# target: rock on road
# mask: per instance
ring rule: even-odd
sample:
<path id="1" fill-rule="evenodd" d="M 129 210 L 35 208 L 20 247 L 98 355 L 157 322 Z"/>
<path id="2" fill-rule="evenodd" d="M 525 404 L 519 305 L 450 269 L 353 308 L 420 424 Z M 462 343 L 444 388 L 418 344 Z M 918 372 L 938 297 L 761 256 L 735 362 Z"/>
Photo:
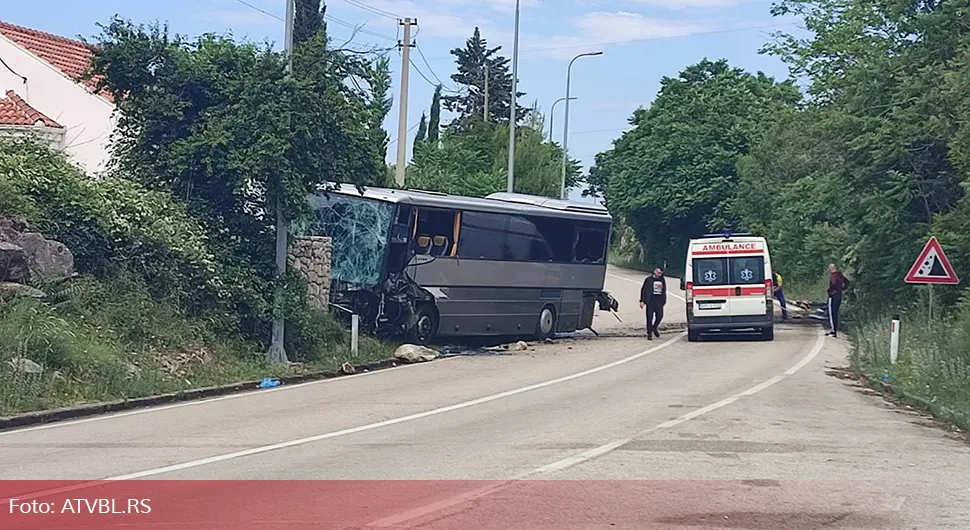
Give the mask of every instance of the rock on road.
<path id="1" fill-rule="evenodd" d="M 806 325 L 778 325 L 774 343 L 744 337 L 689 343 L 676 327 L 685 321 L 684 303 L 673 279 L 664 321 L 672 328 L 650 343 L 642 337 L 643 315 L 636 306 L 642 273 L 611 268 L 607 288 L 621 300 L 620 322 L 610 313 L 598 312 L 594 324 L 601 338 L 585 333 L 511 354 L 454 358 L 331 380 L 0 433 L 0 480 L 187 479 L 393 481 L 441 481 L 360 483 L 318 493 L 332 502 L 288 506 L 285 494 L 272 501 L 293 522 L 328 528 L 891 528 L 970 528 L 970 449 L 965 441 L 829 372 L 846 365 L 847 344 Z M 351 490 L 374 497 L 364 508 Z"/>

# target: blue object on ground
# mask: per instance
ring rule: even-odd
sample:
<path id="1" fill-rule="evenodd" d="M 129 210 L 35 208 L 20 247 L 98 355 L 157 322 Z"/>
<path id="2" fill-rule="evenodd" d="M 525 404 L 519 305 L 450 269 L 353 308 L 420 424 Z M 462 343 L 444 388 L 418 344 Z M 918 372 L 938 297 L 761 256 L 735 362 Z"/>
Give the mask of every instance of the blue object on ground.
<path id="1" fill-rule="evenodd" d="M 276 387 L 281 385 L 281 383 L 278 379 L 270 377 L 266 377 L 259 383 L 258 388 L 271 388 Z"/>

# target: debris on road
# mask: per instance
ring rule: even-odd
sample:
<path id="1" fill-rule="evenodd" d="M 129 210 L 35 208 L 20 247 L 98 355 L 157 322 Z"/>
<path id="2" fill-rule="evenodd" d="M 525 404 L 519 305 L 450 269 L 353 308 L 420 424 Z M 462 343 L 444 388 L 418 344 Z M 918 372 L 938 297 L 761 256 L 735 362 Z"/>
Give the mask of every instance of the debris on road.
<path id="1" fill-rule="evenodd" d="M 346 362 L 341 365 L 341 373 L 345 374 L 346 375 L 351 375 L 355 373 L 356 373 L 356 369 L 353 365 L 348 362 Z"/>
<path id="2" fill-rule="evenodd" d="M 423 346 L 411 344 L 403 344 L 397 348 L 394 354 L 395 358 L 411 363 L 432 361 L 438 357 L 438 352 L 429 348 Z"/>
<path id="3" fill-rule="evenodd" d="M 529 346 L 525 341 L 518 341 L 510 348 L 514 351 L 524 351 L 528 350 Z"/>
<path id="4" fill-rule="evenodd" d="M 264 389 L 268 388 L 272 388 L 282 385 L 279 379 L 271 377 L 266 377 L 259 383 L 258 388 Z"/>

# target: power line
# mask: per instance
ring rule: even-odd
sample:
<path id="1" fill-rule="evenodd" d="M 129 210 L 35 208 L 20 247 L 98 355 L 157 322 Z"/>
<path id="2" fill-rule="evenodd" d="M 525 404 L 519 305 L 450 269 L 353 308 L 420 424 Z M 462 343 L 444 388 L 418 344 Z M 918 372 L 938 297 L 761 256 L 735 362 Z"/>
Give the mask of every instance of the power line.
<path id="1" fill-rule="evenodd" d="M 235 0 L 239 3 L 261 13 L 282 22 L 285 22 L 285 20 L 278 16 L 259 7 L 247 2 L 244 0 Z"/>
<path id="2" fill-rule="evenodd" d="M 404 18 L 387 11 L 374 7 L 357 0 L 343 0 L 347 3 L 358 8 L 376 15 L 395 20 L 396 21 L 402 18 Z"/>
<path id="3" fill-rule="evenodd" d="M 408 133 L 412 132 L 417 128 L 419 127 L 421 122 L 419 120 L 419 122 L 412 126 L 407 130 Z M 398 137 L 394 139 L 389 141 L 388 146 L 392 145 L 393 144 L 398 141 Z"/>
<path id="4" fill-rule="evenodd" d="M 367 30 L 360 25 L 355 25 L 351 23 L 329 15 L 323 16 L 327 20 L 350 29 L 356 33 L 362 33 L 377 38 L 389 40 L 396 42 L 397 39 L 392 39 L 391 37 Z M 285 20 L 271 12 L 265 10 L 245 0 L 234 0 L 237 2 L 258 12 L 282 22 L 285 22 Z"/>
<path id="5" fill-rule="evenodd" d="M 440 85 L 444 86 L 445 84 L 436 73 L 427 60 L 424 55 L 422 50 L 420 46 L 415 41 L 415 48 L 418 52 L 424 63 L 429 69 L 433 77 L 437 80 Z"/>
<path id="6" fill-rule="evenodd" d="M 409 59 L 410 64 L 428 84 L 436 88 L 438 85 L 429 79 L 418 67 L 414 62 L 414 61 Z"/>

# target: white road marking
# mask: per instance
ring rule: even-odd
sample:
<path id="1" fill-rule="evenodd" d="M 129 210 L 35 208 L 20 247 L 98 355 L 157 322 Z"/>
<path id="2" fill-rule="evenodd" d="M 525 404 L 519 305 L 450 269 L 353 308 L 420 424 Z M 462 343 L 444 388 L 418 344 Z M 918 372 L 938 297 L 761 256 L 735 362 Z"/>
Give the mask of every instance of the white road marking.
<path id="1" fill-rule="evenodd" d="M 809 353 L 782 375 L 775 376 L 746 390 L 739 392 L 710 405 L 695 410 L 674 419 L 642 431 L 627 439 L 615 441 L 597 448 L 581 453 L 589 456 L 578 460 L 575 456 L 564 459 L 542 467 L 528 474 L 532 475 L 552 471 L 562 470 L 595 457 L 601 456 L 626 444 L 638 437 L 675 426 L 724 407 L 733 403 L 744 397 L 752 396 L 780 382 L 786 378 L 794 374 L 815 359 L 823 348 L 825 336 L 820 328 L 815 343 Z"/>
<path id="2" fill-rule="evenodd" d="M 87 423 L 119 418 L 129 416 L 192 406 L 196 406 L 226 400 L 261 396 L 272 393 L 303 388 L 320 384 L 338 382 L 385 372 L 393 370 L 400 370 L 410 367 L 419 367 L 423 364 L 401 364 L 395 367 L 336 377 L 304 382 L 267 389 L 258 390 L 254 387 L 253 391 L 245 391 L 216 397 L 185 401 L 167 405 L 153 406 L 115 413 L 108 413 L 81 419 L 61 421 L 11 430 L 0 431 L 0 437 L 7 435 L 71 426 Z M 435 361 L 440 362 L 452 359 L 447 357 Z"/>
<path id="3" fill-rule="evenodd" d="M 411 520 L 455 506 L 506 487 L 517 481 L 529 478 L 536 475 L 561 471 L 607 454 L 616 450 L 637 438 L 661 430 L 668 429 L 729 405 L 745 397 L 754 395 L 778 383 L 798 371 L 812 361 L 821 351 L 824 345 L 825 336 L 820 328 L 815 344 L 809 353 L 782 375 L 778 375 L 748 389 L 732 395 L 717 402 L 695 410 L 642 431 L 629 438 L 614 441 L 543 466 L 537 469 L 520 474 L 507 481 L 469 492 L 464 493 L 401 513 L 386 517 L 368 524 L 363 528 L 384 528 L 396 526 Z"/>
<path id="4" fill-rule="evenodd" d="M 570 381 L 617 367 L 629 363 L 672 345 L 682 339 L 685 333 L 679 333 L 671 339 L 645 351 L 596 367 L 569 375 L 455 404 L 405 416 L 345 429 L 297 439 L 204 458 L 187 462 L 92 481 L 56 490 L 38 492 L 16 497 L 21 500 L 30 500 L 48 495 L 92 487 L 108 481 L 129 480 L 164 474 L 292 447 L 358 433 L 463 409 Z M 0 499 L 0 507 L 9 503 L 8 499 Z"/>
<path id="5" fill-rule="evenodd" d="M 610 273 L 607 273 L 607 276 L 637 284 L 639 285 L 642 284 L 642 281 L 635 280 L 614 274 Z M 685 298 L 673 293 L 668 290 L 668 294 L 673 297 L 679 300 L 686 302 Z"/>

